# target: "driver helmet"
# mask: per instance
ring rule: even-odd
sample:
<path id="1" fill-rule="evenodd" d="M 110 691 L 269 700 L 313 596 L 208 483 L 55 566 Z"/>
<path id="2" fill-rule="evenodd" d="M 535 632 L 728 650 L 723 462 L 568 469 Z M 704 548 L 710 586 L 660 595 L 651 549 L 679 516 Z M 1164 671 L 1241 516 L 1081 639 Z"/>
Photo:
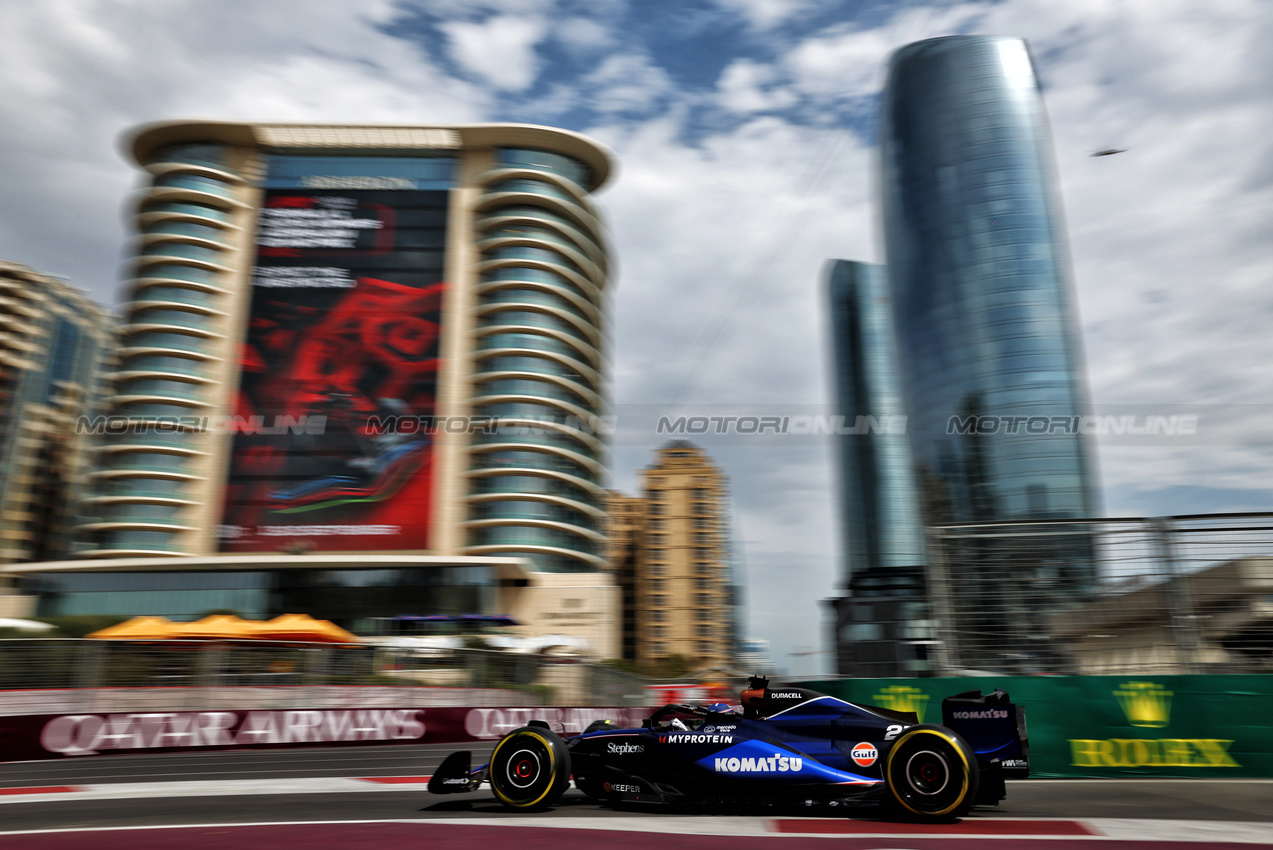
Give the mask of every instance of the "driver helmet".
<path id="1" fill-rule="evenodd" d="M 729 714 L 734 713 L 732 707 L 726 703 L 718 702 L 707 705 L 707 710 L 712 713 L 723 714 Z"/>

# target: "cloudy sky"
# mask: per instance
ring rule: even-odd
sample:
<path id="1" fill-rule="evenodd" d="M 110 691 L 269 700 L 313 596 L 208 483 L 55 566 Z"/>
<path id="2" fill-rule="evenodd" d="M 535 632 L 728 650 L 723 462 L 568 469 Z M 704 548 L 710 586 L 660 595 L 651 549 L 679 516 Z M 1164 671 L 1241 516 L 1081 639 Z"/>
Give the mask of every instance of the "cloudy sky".
<path id="1" fill-rule="evenodd" d="M 1186 440 L 1101 440 L 1099 462 L 1105 513 L 1129 516 L 1273 508 L 1272 370 L 1273 273 L 1273 5 L 1264 0 L 894 0 L 152 0 L 44 0 L 0 5 L 0 257 L 65 277 L 115 304 L 123 256 L 125 202 L 138 180 L 121 153 L 124 131 L 140 122 L 176 118 L 444 123 L 515 121 L 561 126 L 589 134 L 613 149 L 621 166 L 601 197 L 619 264 L 611 308 L 613 397 L 622 427 L 614 451 L 614 484 L 628 492 L 659 439 L 646 424 L 663 411 L 810 413 L 828 401 L 827 346 L 821 275 L 826 258 L 880 259 L 874 204 L 875 103 L 888 53 L 908 41 L 960 32 L 1028 38 L 1044 86 L 1067 214 L 1092 397 L 1097 410 L 1198 414 L 1198 434 Z M 823 648 L 821 600 L 835 594 L 837 560 L 829 449 L 815 440 L 711 445 L 732 480 L 749 590 L 749 631 L 773 642 L 777 662 L 803 673 L 823 667 L 829 656 L 795 654 Z M 1090 157 L 1108 146 L 1129 149 L 1116 157 Z"/>

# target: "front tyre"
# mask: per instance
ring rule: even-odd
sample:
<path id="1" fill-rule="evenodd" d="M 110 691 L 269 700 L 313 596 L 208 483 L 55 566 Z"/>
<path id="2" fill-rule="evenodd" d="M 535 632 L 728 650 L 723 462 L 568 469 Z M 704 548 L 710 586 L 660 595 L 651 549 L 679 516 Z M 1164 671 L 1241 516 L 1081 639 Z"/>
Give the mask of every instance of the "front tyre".
<path id="1" fill-rule="evenodd" d="M 569 754 L 562 739 L 544 727 L 524 727 L 508 733 L 496 746 L 492 754 L 488 772 L 489 781 L 497 798 L 508 808 L 525 812 L 541 811 L 555 803 L 569 786 L 571 770 Z"/>
<path id="2" fill-rule="evenodd" d="M 979 775 L 975 754 L 963 738 L 948 728 L 930 725 L 908 727 L 890 748 L 885 765 L 885 777 L 893 799 L 905 812 L 924 820 L 947 820 L 959 817 L 966 813 L 976 800 Z"/>

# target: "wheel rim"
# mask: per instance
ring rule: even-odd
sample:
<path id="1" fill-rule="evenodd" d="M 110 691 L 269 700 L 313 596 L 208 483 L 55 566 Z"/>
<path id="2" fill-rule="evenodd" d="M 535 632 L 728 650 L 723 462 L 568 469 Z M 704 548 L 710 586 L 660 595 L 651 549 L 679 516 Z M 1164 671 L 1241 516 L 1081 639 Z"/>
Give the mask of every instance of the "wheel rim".
<path id="1" fill-rule="evenodd" d="M 916 793 L 929 798 L 941 793 L 950 783 L 950 769 L 948 763 L 940 754 L 930 750 L 923 750 L 914 754 L 907 759 L 905 766 L 905 773 L 908 786 Z"/>
<path id="2" fill-rule="evenodd" d="M 531 787 L 538 779 L 542 773 L 543 767 L 540 755 L 524 747 L 511 755 L 506 765 L 506 775 L 510 784 L 520 790 L 525 790 Z"/>

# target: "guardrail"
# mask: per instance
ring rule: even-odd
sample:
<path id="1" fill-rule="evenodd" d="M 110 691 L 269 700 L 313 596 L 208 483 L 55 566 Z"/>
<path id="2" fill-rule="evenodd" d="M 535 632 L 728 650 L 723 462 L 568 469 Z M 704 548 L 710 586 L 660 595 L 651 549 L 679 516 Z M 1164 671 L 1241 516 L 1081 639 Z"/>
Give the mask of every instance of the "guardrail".
<path id="1" fill-rule="evenodd" d="M 0 640 L 0 715 L 89 712 L 205 710 L 224 706 L 248 710 L 318 708 L 373 705 L 466 706 L 645 705 L 643 679 L 589 661 L 477 649 L 431 649 L 276 642 L 237 643 L 177 641 L 136 642 L 69 639 Z"/>

